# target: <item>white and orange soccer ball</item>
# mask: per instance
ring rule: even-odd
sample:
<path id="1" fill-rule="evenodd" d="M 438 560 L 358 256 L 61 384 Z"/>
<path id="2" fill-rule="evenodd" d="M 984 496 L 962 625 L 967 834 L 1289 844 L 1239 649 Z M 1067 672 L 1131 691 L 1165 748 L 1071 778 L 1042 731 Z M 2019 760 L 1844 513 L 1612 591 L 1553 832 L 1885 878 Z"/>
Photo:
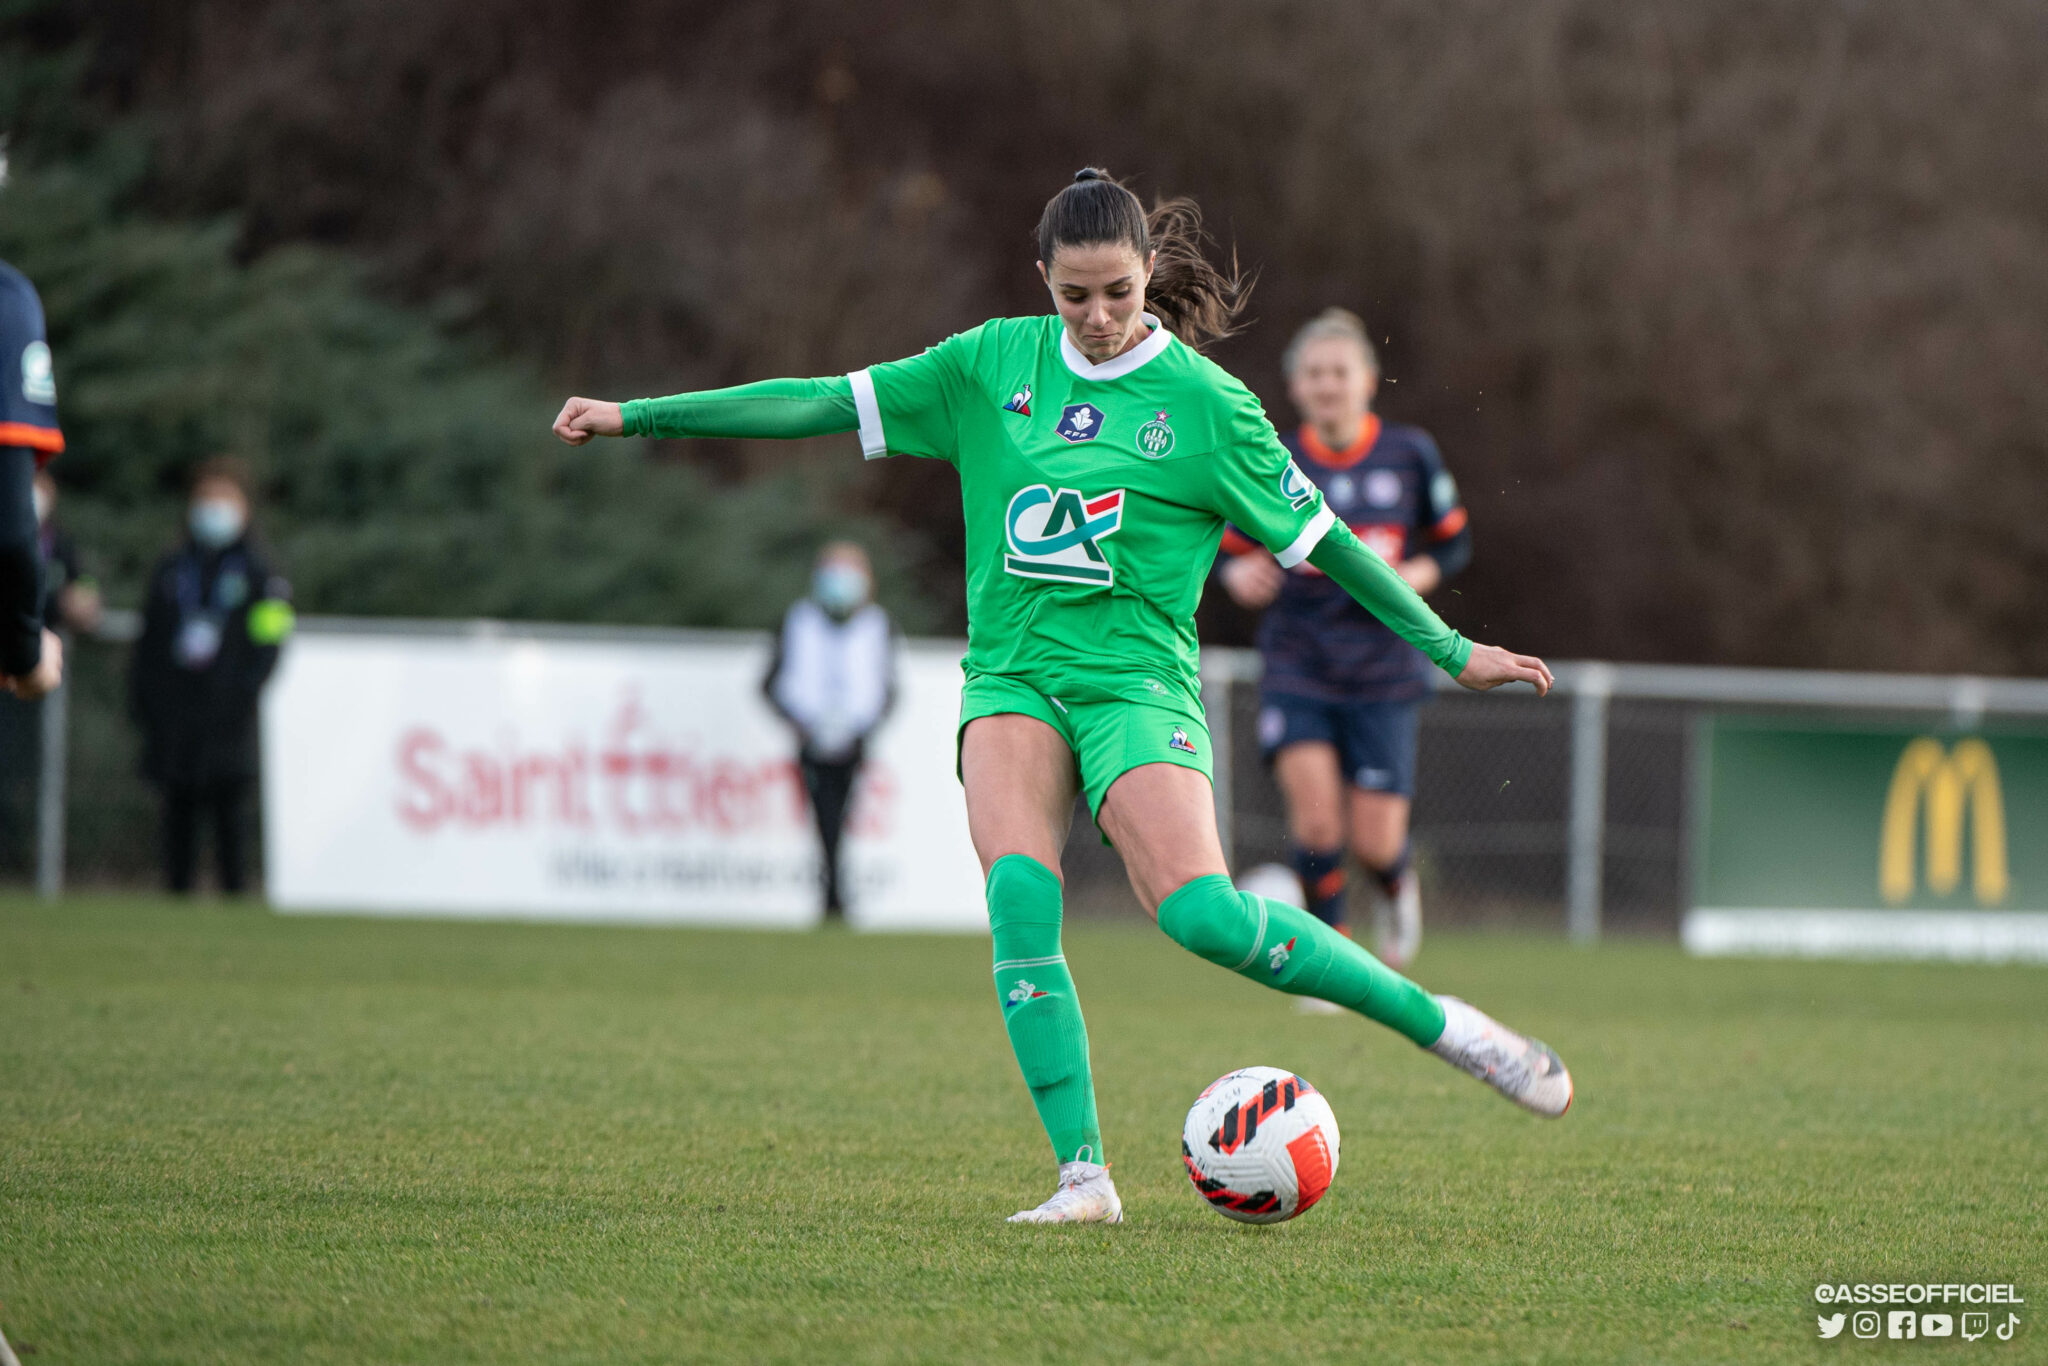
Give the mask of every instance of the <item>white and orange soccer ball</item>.
<path id="1" fill-rule="evenodd" d="M 1210 1206 L 1225 1217 L 1249 1223 L 1274 1223 L 1294 1218 L 1315 1204 L 1328 1188 L 1338 1167 L 1340 1140 L 1337 1122 L 1329 1104 L 1306 1080 L 1284 1069 L 1252 1067 L 1230 1072 L 1203 1091 L 1189 1112 L 1183 1130 L 1184 1161 L 1191 1182 Z"/>

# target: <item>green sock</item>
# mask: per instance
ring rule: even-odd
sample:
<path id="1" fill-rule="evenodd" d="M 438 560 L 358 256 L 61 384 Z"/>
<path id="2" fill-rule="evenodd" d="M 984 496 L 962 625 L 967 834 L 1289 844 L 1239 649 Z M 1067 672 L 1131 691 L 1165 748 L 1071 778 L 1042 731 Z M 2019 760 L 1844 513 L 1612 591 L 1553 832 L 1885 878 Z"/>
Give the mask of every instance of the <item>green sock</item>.
<path id="1" fill-rule="evenodd" d="M 1038 1114 L 1060 1162 L 1080 1160 L 1104 1163 L 1084 1020 L 1060 944 L 1062 912 L 1061 887 L 1057 876 L 1042 864 L 1024 855 L 1006 855 L 995 862 L 987 879 L 986 892 L 994 945 L 994 978 L 1007 1032 Z"/>
<path id="2" fill-rule="evenodd" d="M 1386 1025 L 1426 1048 L 1443 1033 L 1446 1017 L 1432 994 L 1384 965 L 1360 946 L 1304 910 L 1237 890 L 1226 875 L 1211 875 L 1191 880 L 1167 897 L 1159 906 L 1158 925 L 1175 942 L 1207 960 L 1286 993 L 1318 997 L 1346 1007 Z"/>

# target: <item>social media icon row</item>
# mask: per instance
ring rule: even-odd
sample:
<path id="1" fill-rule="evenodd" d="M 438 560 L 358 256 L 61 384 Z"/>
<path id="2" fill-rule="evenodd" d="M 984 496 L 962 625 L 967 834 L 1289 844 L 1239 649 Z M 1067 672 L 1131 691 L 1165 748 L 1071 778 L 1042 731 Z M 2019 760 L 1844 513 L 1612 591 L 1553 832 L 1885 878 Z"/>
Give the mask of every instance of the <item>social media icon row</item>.
<path id="1" fill-rule="evenodd" d="M 1882 1314 L 1874 1310 L 1862 1310 L 1850 1317 L 1842 1313 L 1816 1317 L 1822 1339 L 1834 1339 L 1842 1333 L 1846 1320 L 1854 1337 L 1874 1340 L 1882 1334 L 1890 1339 L 1945 1338 L 1957 1335 L 1956 1317 L 1946 1313 L 1922 1313 L 1910 1310 L 1895 1310 Z M 1961 1337 L 1966 1341 L 1975 1341 L 1994 1333 L 2000 1341 L 2010 1341 L 2020 1321 L 2017 1314 L 2008 1313 L 2005 1322 L 1993 1329 L 1988 1313 L 1966 1312 L 1961 1315 Z"/>

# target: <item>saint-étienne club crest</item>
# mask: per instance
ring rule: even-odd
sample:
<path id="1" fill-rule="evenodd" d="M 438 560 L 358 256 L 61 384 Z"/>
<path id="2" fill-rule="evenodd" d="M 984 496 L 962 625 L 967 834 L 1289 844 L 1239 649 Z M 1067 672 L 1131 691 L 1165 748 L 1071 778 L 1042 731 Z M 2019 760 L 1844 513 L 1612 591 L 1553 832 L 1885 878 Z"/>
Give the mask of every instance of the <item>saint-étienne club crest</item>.
<path id="1" fill-rule="evenodd" d="M 1137 433 L 1137 446 L 1139 454 L 1150 459 L 1162 459 L 1171 454 L 1175 444 L 1175 435 L 1169 423 L 1169 414 L 1164 411 L 1156 412 L 1155 418 L 1142 426 Z"/>
<path id="2" fill-rule="evenodd" d="M 1005 517 L 1007 553 L 1003 564 L 1007 573 L 1023 577 L 1102 586 L 1113 584 L 1114 572 L 1098 543 L 1120 529 L 1125 490 L 1118 489 L 1090 497 L 1075 490 L 1039 484 L 1022 489 L 1010 500 Z"/>
<path id="3" fill-rule="evenodd" d="M 1094 440 L 1101 432 L 1104 414 L 1092 403 L 1067 404 L 1055 430 L 1058 435 L 1071 444 Z"/>

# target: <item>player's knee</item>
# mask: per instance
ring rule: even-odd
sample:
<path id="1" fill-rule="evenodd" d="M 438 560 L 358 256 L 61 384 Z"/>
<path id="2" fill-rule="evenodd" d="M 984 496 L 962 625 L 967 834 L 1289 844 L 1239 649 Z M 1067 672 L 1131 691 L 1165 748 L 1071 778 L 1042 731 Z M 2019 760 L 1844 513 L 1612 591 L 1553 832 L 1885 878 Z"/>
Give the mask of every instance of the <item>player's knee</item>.
<path id="1" fill-rule="evenodd" d="M 1006 933 L 1032 934 L 1048 927 L 1056 943 L 1062 916 L 1062 888 L 1057 874 L 1040 861 L 1022 854 L 1008 854 L 997 859 L 990 868 L 985 889 L 992 930 L 1000 937 Z"/>
<path id="2" fill-rule="evenodd" d="M 1158 925 L 1176 943 L 1207 960 L 1232 968 L 1253 951 L 1257 932 L 1256 916 L 1247 905 L 1247 900 L 1224 875 L 1214 874 L 1190 880 L 1160 902 Z"/>

